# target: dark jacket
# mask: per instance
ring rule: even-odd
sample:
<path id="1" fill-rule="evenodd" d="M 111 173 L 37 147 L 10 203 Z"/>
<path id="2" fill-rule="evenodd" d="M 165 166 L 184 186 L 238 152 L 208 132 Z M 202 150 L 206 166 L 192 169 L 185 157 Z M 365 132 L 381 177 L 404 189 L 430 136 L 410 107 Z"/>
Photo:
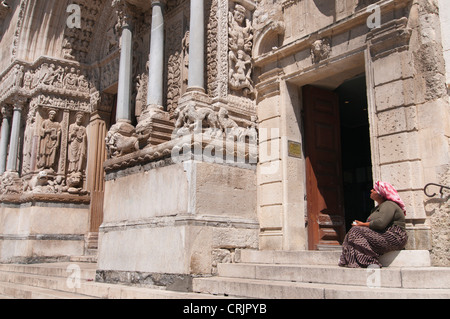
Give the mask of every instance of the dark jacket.
<path id="1" fill-rule="evenodd" d="M 370 222 L 369 227 L 371 229 L 379 231 L 383 231 L 389 227 L 393 225 L 397 225 L 405 230 L 405 217 L 404 213 L 400 207 L 395 203 L 391 201 L 386 201 L 372 209 L 371 214 L 367 220 L 367 222 Z"/>

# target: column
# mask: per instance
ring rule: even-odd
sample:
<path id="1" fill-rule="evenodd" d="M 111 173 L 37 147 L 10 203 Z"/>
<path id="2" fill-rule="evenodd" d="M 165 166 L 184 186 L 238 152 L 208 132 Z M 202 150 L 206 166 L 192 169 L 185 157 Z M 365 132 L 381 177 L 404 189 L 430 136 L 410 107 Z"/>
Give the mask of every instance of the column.
<path id="1" fill-rule="evenodd" d="M 7 170 L 13 172 L 17 172 L 17 161 L 19 153 L 19 144 L 21 124 L 21 119 L 23 106 L 26 100 L 26 99 L 19 97 L 14 101 L 13 118 L 11 133 L 11 137 L 10 141 L 8 158 L 7 165 Z"/>
<path id="2" fill-rule="evenodd" d="M 147 105 L 151 107 L 157 107 L 162 108 L 163 102 L 163 79 L 164 57 L 164 23 L 162 5 L 161 1 L 157 0 L 152 2 L 152 15 L 151 36 L 149 66 L 149 79 L 147 97 Z"/>
<path id="3" fill-rule="evenodd" d="M 131 123 L 131 103 L 132 81 L 132 37 L 131 14 L 129 5 L 122 1 L 117 4 L 118 7 L 119 23 L 121 27 L 121 47 L 119 73 L 116 119 L 117 122 L 124 122 Z"/>
<path id="4" fill-rule="evenodd" d="M 190 15 L 189 61 L 188 84 L 188 91 L 198 91 L 205 92 L 204 85 L 204 58 L 205 60 L 204 51 L 205 44 L 204 9 L 204 0 L 191 0 Z"/>
<path id="5" fill-rule="evenodd" d="M 0 175 L 4 173 L 6 169 L 6 164 L 8 145 L 9 141 L 10 127 L 10 123 L 11 113 L 9 109 L 5 106 L 3 106 L 1 110 L 3 118 L 1 130 L 0 151 Z"/>

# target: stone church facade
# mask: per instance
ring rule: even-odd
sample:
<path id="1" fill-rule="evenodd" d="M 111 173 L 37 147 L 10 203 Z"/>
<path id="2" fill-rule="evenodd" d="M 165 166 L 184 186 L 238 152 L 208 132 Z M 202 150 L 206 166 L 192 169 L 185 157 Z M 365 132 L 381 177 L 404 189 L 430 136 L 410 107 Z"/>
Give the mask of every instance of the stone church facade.
<path id="1" fill-rule="evenodd" d="M 368 196 L 374 180 L 388 181 L 396 187 L 407 206 L 408 250 L 430 250 L 435 265 L 450 265 L 449 252 L 450 109 L 448 92 L 450 83 L 450 11 L 438 0 L 285 0 L 281 1 L 263 0 L 83 0 L 63 1 L 5 0 L 0 2 L 0 102 L 1 112 L 0 161 L 0 263 L 26 263 L 62 260 L 79 255 L 98 254 L 97 279 L 101 281 L 137 281 L 148 276 L 166 286 L 188 286 L 192 277 L 215 274 L 218 262 L 233 262 L 236 249 L 287 250 L 320 250 L 337 249 L 353 219 L 363 220 L 373 205 Z"/>

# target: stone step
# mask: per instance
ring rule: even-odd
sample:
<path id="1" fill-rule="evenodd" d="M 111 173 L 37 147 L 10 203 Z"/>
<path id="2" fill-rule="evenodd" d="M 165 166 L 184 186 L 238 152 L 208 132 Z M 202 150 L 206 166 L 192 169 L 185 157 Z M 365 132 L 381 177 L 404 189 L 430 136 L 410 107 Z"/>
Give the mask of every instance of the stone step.
<path id="1" fill-rule="evenodd" d="M 33 274 L 45 276 L 58 277 L 62 277 L 66 278 L 70 275 L 76 272 L 80 279 L 85 280 L 94 280 L 96 272 L 96 264 L 88 263 L 84 263 L 80 264 L 71 262 L 63 262 L 61 263 L 31 264 L 0 264 L 0 271 L 20 273 Z"/>
<path id="2" fill-rule="evenodd" d="M 333 298 L 450 298 L 450 268 L 440 267 L 430 267 L 429 251 L 398 251 L 389 253 L 380 257 L 383 268 L 354 269 L 337 266 L 341 251 L 273 251 L 237 250 L 235 256 L 235 264 L 218 264 L 218 276 L 207 278 L 197 278 L 193 280 L 193 287 L 195 292 L 240 297 L 257 298 L 291 299 L 303 298 L 326 299 Z"/>
<path id="3" fill-rule="evenodd" d="M 5 282 L 0 282 L 0 299 L 94 299 L 94 297 L 86 296 L 81 295 L 62 291 L 59 291 L 37 287 Z"/>
<path id="4" fill-rule="evenodd" d="M 450 298 L 450 289 L 418 289 L 396 288 L 373 288 L 361 286 L 325 284 L 281 281 L 249 279 L 245 278 L 211 277 L 209 278 L 196 278 L 193 282 L 194 291 L 209 294 L 252 298 L 273 299 L 381 299 L 419 299 L 431 298 L 435 299 L 440 298 L 446 299 Z"/>
<path id="5" fill-rule="evenodd" d="M 221 277 L 254 279 L 263 280 L 284 281 L 341 285 L 368 286 L 373 286 L 389 288 L 403 288 L 426 289 L 434 288 L 439 289 L 450 289 L 450 268 L 443 267 L 405 268 L 400 268 L 392 267 L 377 269 L 370 268 L 366 269 L 359 269 L 345 268 L 337 266 L 320 265 L 272 264 L 238 263 L 234 264 L 218 264 L 218 275 Z"/>
<path id="6" fill-rule="evenodd" d="M 286 264 L 320 265 L 329 265 L 333 266 L 337 265 L 342 251 L 331 250 L 331 251 L 264 251 L 242 249 L 244 250 L 236 250 L 236 262 L 251 263 Z M 427 267 L 431 265 L 429 250 L 402 250 L 400 251 L 393 251 L 381 256 L 379 260 L 384 267 Z"/>
<path id="7" fill-rule="evenodd" d="M 70 262 L 75 262 L 75 263 L 79 262 L 90 263 L 96 263 L 97 261 L 97 255 L 84 255 L 82 256 L 71 256 L 70 258 Z"/>
<path id="8" fill-rule="evenodd" d="M 50 264 L 17 265 L 7 264 L 0 264 L 0 283 L 4 288 L 0 289 L 0 294 L 16 298 L 48 298 L 67 297 L 72 299 L 77 298 L 131 299 L 198 299 L 223 298 L 197 293 L 187 293 L 164 290 L 158 287 L 138 287 L 115 284 L 99 283 L 94 281 L 96 264 L 84 263 L 54 263 Z M 70 265 L 79 267 L 79 272 L 66 271 Z M 76 277 L 79 273 L 81 277 Z"/>

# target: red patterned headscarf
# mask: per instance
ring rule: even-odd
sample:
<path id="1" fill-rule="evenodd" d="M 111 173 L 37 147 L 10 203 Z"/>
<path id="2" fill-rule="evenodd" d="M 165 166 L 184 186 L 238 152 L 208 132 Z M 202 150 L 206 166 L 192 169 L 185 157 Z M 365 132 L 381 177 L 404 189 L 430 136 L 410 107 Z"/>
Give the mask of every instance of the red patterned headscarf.
<path id="1" fill-rule="evenodd" d="M 395 202 L 403 211 L 406 216 L 406 207 L 395 188 L 390 184 L 386 182 L 382 182 L 378 181 L 374 184 L 374 190 L 380 195 L 387 200 L 389 200 Z"/>

